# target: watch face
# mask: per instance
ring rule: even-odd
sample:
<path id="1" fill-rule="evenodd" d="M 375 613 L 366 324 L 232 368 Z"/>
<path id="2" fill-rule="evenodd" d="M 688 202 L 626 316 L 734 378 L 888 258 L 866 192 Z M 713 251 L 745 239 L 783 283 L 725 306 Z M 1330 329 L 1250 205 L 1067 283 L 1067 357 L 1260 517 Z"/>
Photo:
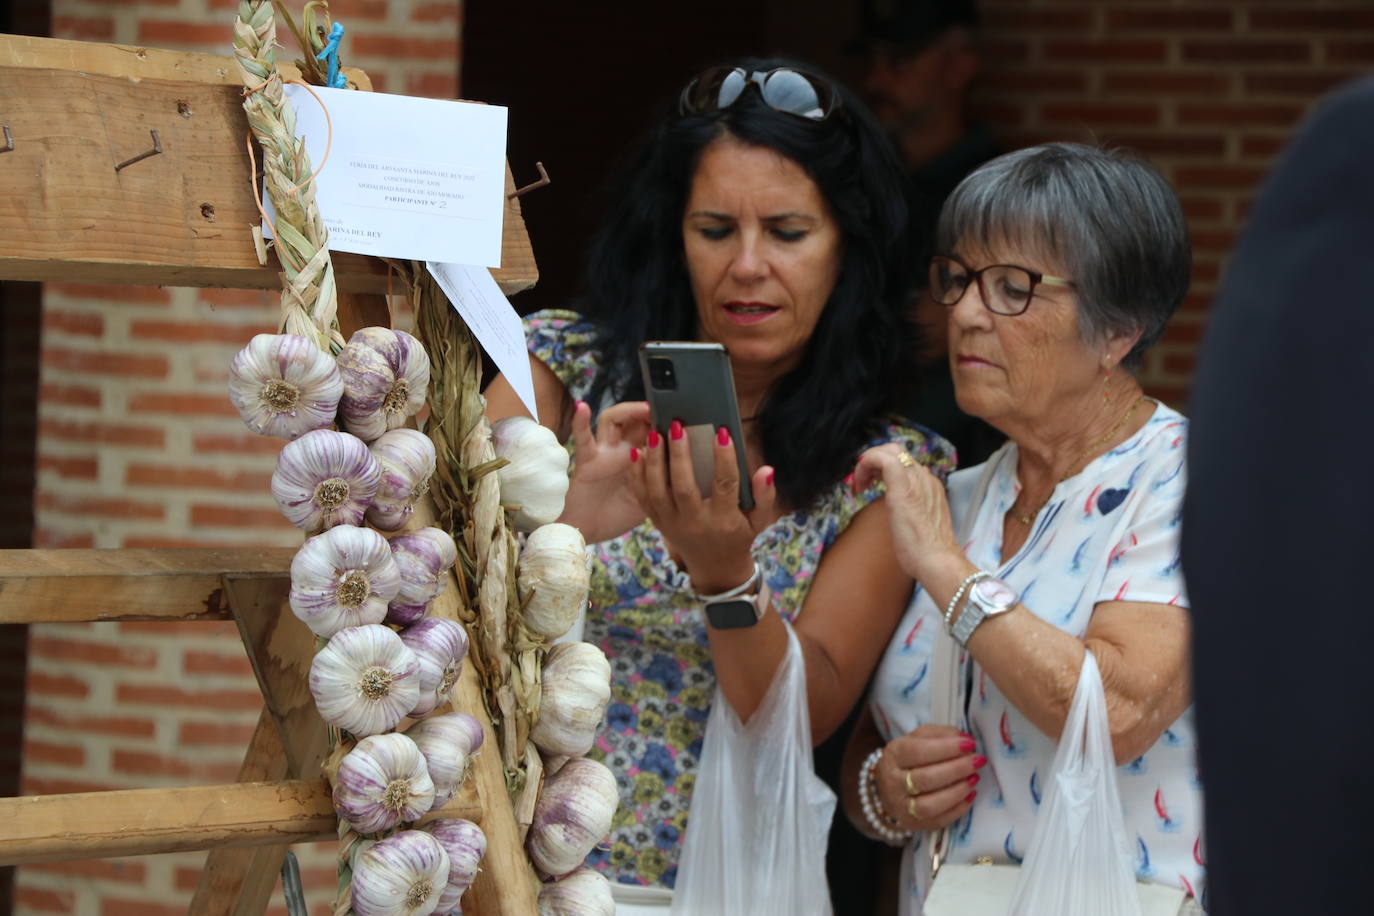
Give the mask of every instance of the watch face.
<path id="1" fill-rule="evenodd" d="M 993 613 L 1010 609 L 1018 602 L 1018 595 L 1013 589 L 1000 579 L 990 578 L 982 580 L 975 584 L 974 589 L 978 601 L 985 606 L 987 611 Z"/>
<path id="2" fill-rule="evenodd" d="M 755 625 L 759 618 L 755 601 L 749 597 L 708 603 L 704 608 L 709 624 L 716 629 L 725 629 L 747 627 Z"/>

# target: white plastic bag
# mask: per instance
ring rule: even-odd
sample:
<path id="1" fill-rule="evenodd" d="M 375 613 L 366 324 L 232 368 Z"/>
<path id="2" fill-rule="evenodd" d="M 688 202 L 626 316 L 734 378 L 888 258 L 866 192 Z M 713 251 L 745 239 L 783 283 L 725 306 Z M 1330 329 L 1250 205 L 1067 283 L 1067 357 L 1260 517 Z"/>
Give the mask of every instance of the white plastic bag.
<path id="1" fill-rule="evenodd" d="M 1142 910 L 1133 868 L 1133 857 L 1122 813 L 1104 693 L 1098 668 L 1092 653 L 1086 651 L 1076 690 L 1059 743 L 1046 793 L 1012 899 L 1011 916 L 1141 916 Z"/>
<path id="2" fill-rule="evenodd" d="M 787 652 L 764 699 L 747 724 L 742 724 L 719 688 L 715 692 L 694 790 L 672 906 L 673 916 L 703 916 L 707 914 L 748 914 L 752 916 L 794 916 L 801 913 L 829 916 L 831 910 L 825 870 L 826 843 L 837 797 L 814 773 L 804 663 L 798 641 L 789 624 Z"/>

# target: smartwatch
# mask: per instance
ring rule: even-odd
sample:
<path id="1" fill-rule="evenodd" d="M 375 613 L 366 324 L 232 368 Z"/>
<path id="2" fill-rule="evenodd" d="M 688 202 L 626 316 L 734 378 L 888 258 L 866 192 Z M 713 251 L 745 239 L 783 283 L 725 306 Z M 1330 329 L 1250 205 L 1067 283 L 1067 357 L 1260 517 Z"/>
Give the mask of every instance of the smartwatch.
<path id="1" fill-rule="evenodd" d="M 989 617 L 1005 613 L 1013 609 L 1019 601 L 1019 594 L 1003 580 L 989 576 L 974 583 L 970 588 L 967 602 L 951 630 L 953 637 L 962 645 L 966 645 L 974 630 Z"/>
<path id="2" fill-rule="evenodd" d="M 697 600 L 702 601 L 707 622 L 715 629 L 730 629 L 754 626 L 762 617 L 764 612 L 758 599 L 760 590 L 761 572 L 759 565 L 755 562 L 753 572 L 743 584 L 722 593 L 711 595 L 696 595 Z"/>

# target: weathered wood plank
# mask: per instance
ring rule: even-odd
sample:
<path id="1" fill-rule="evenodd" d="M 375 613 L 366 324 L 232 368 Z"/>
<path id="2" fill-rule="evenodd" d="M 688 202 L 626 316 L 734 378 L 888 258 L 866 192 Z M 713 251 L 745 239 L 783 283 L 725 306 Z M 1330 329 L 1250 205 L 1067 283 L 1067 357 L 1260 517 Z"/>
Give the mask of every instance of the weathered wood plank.
<path id="1" fill-rule="evenodd" d="M 225 620 L 232 616 L 223 588 L 223 578 L 286 580 L 295 548 L 189 549 L 68 549 L 0 550 L 0 623 L 65 622 L 121 620 Z"/>
<path id="2" fill-rule="evenodd" d="M 207 786 L 125 790 L 95 793 L 0 798 L 0 866 L 209 849 L 217 847 L 246 847 L 326 840 L 336 836 L 336 819 L 327 782 L 322 778 Z M 434 817 L 461 817 L 481 823 L 483 815 L 472 790 L 468 786 Z"/>

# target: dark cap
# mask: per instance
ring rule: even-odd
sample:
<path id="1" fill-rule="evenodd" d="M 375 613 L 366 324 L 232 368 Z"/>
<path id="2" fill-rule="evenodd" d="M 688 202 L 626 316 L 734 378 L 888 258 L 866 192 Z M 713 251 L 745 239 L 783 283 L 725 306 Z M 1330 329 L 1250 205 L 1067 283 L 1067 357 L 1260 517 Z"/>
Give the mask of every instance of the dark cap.
<path id="1" fill-rule="evenodd" d="M 977 25 L 979 16 L 975 0 L 863 0 L 861 15 L 861 35 L 849 45 L 850 52 L 863 53 L 877 46 L 884 46 L 900 51 L 915 52 L 932 43 L 950 29 L 959 26 L 972 27 Z"/>

